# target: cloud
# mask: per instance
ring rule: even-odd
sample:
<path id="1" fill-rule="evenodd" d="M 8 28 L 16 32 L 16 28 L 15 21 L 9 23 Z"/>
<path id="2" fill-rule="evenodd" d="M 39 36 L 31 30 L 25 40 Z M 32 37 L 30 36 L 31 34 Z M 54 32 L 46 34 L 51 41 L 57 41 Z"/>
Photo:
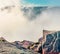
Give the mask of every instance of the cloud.
<path id="1" fill-rule="evenodd" d="M 27 40 L 34 41 L 34 42 L 38 40 L 39 38 L 43 36 L 43 29 L 53 30 L 56 29 L 60 29 L 60 24 L 59 26 L 60 18 L 60 14 L 59 16 L 60 12 L 60 8 L 56 7 L 24 7 L 20 5 L 19 0 L 14 1 L 16 0 L 9 0 L 7 1 L 8 0 L 3 0 L 5 1 L 2 3 L 0 4 L 0 36 L 2 36 L 8 40 L 9 41 L 14 41 L 18 40 L 22 41 L 23 40 Z M 1 9 L 2 8 L 5 10 L 1 11 Z M 10 7 L 6 9 L 5 8 L 5 7 Z M 1 2 L 3 1 L 2 0 L 0 0 Z M 14 7 L 11 6 L 15 5 L 14 6 Z M 9 3 L 7 2 L 10 1 L 9 2 Z M 4 3 L 4 5 L 2 4 Z M 7 3 L 9 4 L 5 4 Z"/>
<path id="2" fill-rule="evenodd" d="M 25 15 L 28 20 L 33 20 L 37 18 L 37 16 L 41 14 L 42 12 L 43 11 L 47 9 L 47 5 L 46 7 L 23 7 L 22 10 L 24 13 L 24 17 Z M 27 15 L 27 13 L 28 13 L 28 14 Z"/>
<path id="3" fill-rule="evenodd" d="M 10 1 L 10 3 L 7 0 L 4 0 L 4 2 L 2 2 L 2 0 L 0 0 L 1 1 L 1 4 L 0 4 L 1 7 L 0 7 L 0 36 L 2 36 L 5 37 L 8 41 L 13 41 L 17 39 L 18 40 L 19 37 L 22 37 L 19 35 L 19 36 L 17 36 L 15 34 L 17 29 L 18 30 L 18 28 L 22 29 L 26 24 L 27 23 L 27 20 L 24 18 L 22 11 L 20 11 L 20 4 L 18 3 L 19 1 L 16 0 L 16 1 L 13 1 L 14 2 L 14 4 L 12 3 L 12 0 L 9 0 Z M 12 7 L 12 8 L 10 9 L 10 12 L 8 12 L 9 9 L 7 8 L 7 9 L 4 9 L 5 7 Z M 14 5 L 15 7 L 12 7 Z M 14 37 L 16 36 L 17 38 Z M 8 3 L 7 5 L 6 3 Z M 3 11 L 1 9 L 3 9 Z M 4 3 L 4 6 L 3 3 Z M 2 5 L 3 5 L 3 8 Z M 6 4 L 6 5 L 5 4 Z M 10 5 L 11 4 L 11 5 Z M 12 37 L 12 38 L 11 38 Z M 19 40 L 20 40 L 20 39 Z"/>
<path id="4" fill-rule="evenodd" d="M 29 31 L 31 31 L 30 34 L 35 34 L 30 36 L 31 36 L 37 37 L 38 40 L 38 38 L 43 36 L 43 33 L 42 33 L 44 28 L 45 30 L 60 30 L 60 25 L 59 22 L 60 22 L 60 7 L 47 7 L 45 8 L 45 7 L 43 7 L 45 9 L 40 11 L 40 13 L 36 9 L 40 10 L 40 9 L 38 9 L 38 7 L 36 7 L 35 12 L 32 11 L 31 9 L 34 9 L 34 7 L 29 9 L 30 10 L 30 12 L 27 10 L 27 13 L 25 12 L 26 15 L 28 20 L 32 24 L 31 26 L 33 29 L 31 30 L 31 29 Z M 38 14 L 35 14 L 36 11 L 38 12 Z M 27 13 L 30 13 L 30 14 L 27 14 Z M 33 16 L 36 16 L 33 18 Z M 30 17 L 32 18 L 30 19 Z M 31 14 L 33 14 L 31 15 Z M 32 16 L 32 15 L 34 15 Z M 32 38 L 34 38 L 32 37 Z M 28 9 L 28 8 L 27 8 Z M 28 16 L 29 16 L 29 17 Z M 34 40 L 35 40 L 35 39 Z"/>
<path id="5" fill-rule="evenodd" d="M 60 23 L 59 25 L 60 19 L 60 14 L 59 16 L 60 12 L 60 7 L 53 7 L 47 10 L 48 15 L 48 19 L 49 20 L 45 21 L 44 25 L 44 29 L 51 30 L 60 30 Z"/>

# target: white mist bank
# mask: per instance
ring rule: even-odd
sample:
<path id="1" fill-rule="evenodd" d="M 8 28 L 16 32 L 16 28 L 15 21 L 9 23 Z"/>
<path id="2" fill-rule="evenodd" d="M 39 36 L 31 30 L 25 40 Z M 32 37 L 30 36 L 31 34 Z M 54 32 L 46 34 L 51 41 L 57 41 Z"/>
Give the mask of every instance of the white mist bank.
<path id="1" fill-rule="evenodd" d="M 5 1 L 0 0 L 0 4 L 1 2 L 0 7 L 0 37 L 3 37 L 7 40 L 11 42 L 12 41 L 20 40 L 20 41 L 24 40 L 28 40 L 36 42 L 36 40 L 37 42 L 39 38 L 43 36 L 43 29 L 52 30 L 60 30 L 60 23 L 59 25 L 60 21 L 60 8 L 55 8 L 51 7 L 54 9 L 47 8 L 47 10 L 43 11 L 42 12 L 42 13 L 38 15 L 36 19 L 32 21 L 30 21 L 24 16 L 22 11 L 21 10 L 22 6 L 20 5 L 19 0 L 13 1 L 15 0 L 3 0 Z M 9 8 L 5 9 L 6 6 L 11 7 L 9 10 Z M 30 11 L 29 13 L 31 13 L 31 8 Z M 11 6 L 15 5 L 14 6 L 14 7 Z"/>

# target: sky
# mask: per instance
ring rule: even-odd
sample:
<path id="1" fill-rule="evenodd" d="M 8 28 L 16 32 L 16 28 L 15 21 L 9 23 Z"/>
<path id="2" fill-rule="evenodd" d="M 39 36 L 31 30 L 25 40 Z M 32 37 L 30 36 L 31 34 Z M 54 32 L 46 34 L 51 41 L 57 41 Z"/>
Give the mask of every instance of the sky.
<path id="1" fill-rule="evenodd" d="M 22 0 L 22 4 L 26 5 L 30 4 L 28 5 L 32 5 L 43 6 L 60 6 L 60 0 Z"/>
<path id="2" fill-rule="evenodd" d="M 12 41 L 19 41 L 17 40 L 21 41 L 24 40 L 35 41 L 33 42 L 39 41 L 37 40 L 41 37 L 43 37 L 43 29 L 48 30 L 60 30 L 60 7 L 59 6 L 49 6 L 45 6 L 45 1 L 43 1 L 41 0 L 41 3 L 37 3 L 39 4 L 35 3 L 39 1 L 38 0 L 34 1 L 35 0 L 3 0 L 5 1 L 0 0 L 0 37 L 3 37 L 7 40 L 11 42 Z M 55 4 L 55 2 L 53 3 L 53 1 L 53 0 L 52 0 L 52 1 L 49 2 L 53 4 L 50 5 L 54 4 L 52 5 L 56 4 L 55 5 L 58 5 L 60 3 L 57 4 L 57 2 L 59 2 L 59 0 L 54 0 L 54 1 L 56 1 L 56 2 Z M 34 5 L 36 4 L 39 5 L 35 7 Z M 46 3 L 47 5 L 49 1 L 45 0 L 48 2 Z M 33 1 L 32 4 L 29 2 Z M 44 6 L 41 6 L 42 5 Z"/>

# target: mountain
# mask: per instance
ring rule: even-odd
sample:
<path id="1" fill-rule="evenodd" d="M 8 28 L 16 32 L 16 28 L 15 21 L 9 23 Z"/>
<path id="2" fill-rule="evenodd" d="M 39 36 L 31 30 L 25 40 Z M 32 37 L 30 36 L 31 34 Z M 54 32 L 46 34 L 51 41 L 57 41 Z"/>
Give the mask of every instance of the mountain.
<path id="1" fill-rule="evenodd" d="M 18 48 L 19 48 L 22 49 L 20 48 L 28 49 L 28 48 L 32 43 L 33 45 L 33 42 L 25 40 L 21 41 L 20 43 L 20 41 L 16 41 L 11 44 L 13 44 Z"/>
<path id="2" fill-rule="evenodd" d="M 52 52 L 57 52 L 55 53 L 60 52 L 60 31 L 44 31 L 44 35 L 45 43 L 43 45 L 44 50 L 45 48 L 45 52 L 51 53 Z"/>
<path id="3" fill-rule="evenodd" d="M 27 49 L 23 47 L 22 48 L 21 42 L 17 41 L 11 43 L 6 40 L 2 37 L 0 39 L 0 54 L 39 54 L 39 53 L 32 50 Z"/>
<path id="4" fill-rule="evenodd" d="M 17 47 L 12 44 L 8 42 L 2 37 L 0 39 L 0 54 L 15 54 L 13 53 L 18 54 L 18 51 L 20 54 L 20 50 L 16 48 Z M 17 50 L 17 51 L 16 52 L 16 50 Z"/>

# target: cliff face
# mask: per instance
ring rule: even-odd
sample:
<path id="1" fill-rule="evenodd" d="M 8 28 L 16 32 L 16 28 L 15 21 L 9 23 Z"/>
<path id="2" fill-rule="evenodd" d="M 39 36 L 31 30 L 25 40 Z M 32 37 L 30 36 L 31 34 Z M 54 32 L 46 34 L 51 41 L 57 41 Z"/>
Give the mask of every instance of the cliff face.
<path id="1" fill-rule="evenodd" d="M 49 34 L 56 32 L 57 31 L 53 31 L 43 30 L 43 38 L 46 42 L 46 35 Z"/>
<path id="2" fill-rule="evenodd" d="M 53 32 L 49 31 L 45 31 L 47 32 L 43 31 L 45 32 L 43 33 L 46 41 L 45 42 L 43 45 L 43 47 L 45 50 L 45 52 L 60 52 L 60 31 L 51 31 Z"/>

